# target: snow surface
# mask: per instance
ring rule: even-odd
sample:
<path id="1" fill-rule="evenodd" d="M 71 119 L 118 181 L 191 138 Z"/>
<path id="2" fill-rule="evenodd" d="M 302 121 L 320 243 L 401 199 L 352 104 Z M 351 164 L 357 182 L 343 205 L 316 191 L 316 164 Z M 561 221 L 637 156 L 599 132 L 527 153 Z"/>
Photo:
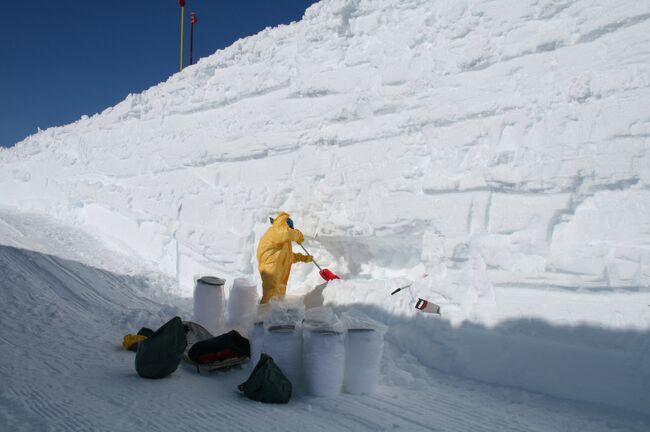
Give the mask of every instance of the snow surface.
<path id="1" fill-rule="evenodd" d="M 23 276 L 18 294 L 3 281 L 4 304 L 14 304 L 16 316 L 31 316 L 30 301 L 44 297 L 37 288 L 66 291 L 49 312 L 69 309 L 76 299 L 104 308 L 105 327 L 89 323 L 73 332 L 76 337 L 104 328 L 115 333 L 101 336 L 106 343 L 149 322 L 163 323 L 191 294 L 194 274 L 207 273 L 228 279 L 256 276 L 256 243 L 277 210 L 287 210 L 306 237 L 305 246 L 324 264 L 344 278 L 320 292 L 311 290 L 321 281 L 311 265 L 296 266 L 289 284 L 291 293 L 307 293 L 314 305 L 328 303 L 343 310 L 353 304 L 389 326 L 381 398 L 421 397 L 424 402 L 405 401 L 391 412 L 389 401 L 372 406 L 380 413 L 423 410 L 434 422 L 447 408 L 474 415 L 491 406 L 490 419 L 513 411 L 510 391 L 465 381 L 458 376 L 650 416 L 650 131 L 650 3 L 646 1 L 534 1 L 329 0 L 310 7 L 301 22 L 267 30 L 236 43 L 150 89 L 98 114 L 70 125 L 45 130 L 0 153 L 0 195 L 6 210 L 0 224 L 0 242 L 18 249 L 4 249 L 3 260 L 34 261 L 35 279 Z M 527 425 L 511 425 L 516 429 L 560 430 L 547 411 L 530 408 L 540 400 L 560 406 L 545 397 L 522 392 L 535 403 L 523 403 Z M 53 287 L 40 269 L 59 275 L 69 264 L 84 276 L 106 280 L 110 290 L 90 290 L 76 278 Z M 423 315 L 412 307 L 419 296 L 442 305 L 442 317 Z M 358 411 L 346 400 L 321 401 L 327 409 Z M 455 398 L 481 403 L 481 407 L 444 405 Z M 582 409 L 571 403 L 558 411 L 572 418 Z M 35 217 L 26 214 L 48 215 L 63 224 L 58 228 Z M 61 313 L 59 331 L 72 330 L 67 313 Z M 366 416 L 359 429 L 391 428 L 371 422 Z M 3 399 L 23 407 L 18 390 Z M 342 428 L 353 428 L 350 414 L 341 413 Z M 391 297 L 389 292 L 412 281 L 414 286 Z M 156 384 L 136 382 L 139 396 Z M 87 379 L 106 379 L 86 369 Z M 476 387 L 477 400 L 462 391 Z M 8 367 L 22 366 L 13 356 Z M 601 417 L 591 415 L 597 431 Z M 575 431 L 585 427 L 567 420 Z"/>
<path id="2" fill-rule="evenodd" d="M 248 368 L 201 376 L 192 369 L 182 366 L 167 379 L 147 380 L 137 376 L 134 365 L 135 355 L 118 346 L 123 335 L 142 325 L 157 327 L 176 314 L 187 316 L 191 314 L 191 300 L 173 295 L 174 281 L 130 275 L 134 261 L 122 259 L 104 248 L 97 239 L 39 215 L 0 209 L 0 275 L 0 303 L 3 307 L 0 317 L 0 429 L 15 431 L 177 431 L 181 430 L 356 431 L 562 431 L 647 431 L 650 419 L 610 409 L 561 400 L 512 388 L 487 385 L 446 374 L 424 366 L 411 354 L 389 343 L 384 352 L 380 385 L 376 394 L 368 396 L 344 394 L 331 398 L 320 398 L 299 394 L 287 405 L 268 405 L 251 401 L 239 395 L 235 388 L 248 377 Z M 98 268 L 104 265 L 116 271 Z"/>

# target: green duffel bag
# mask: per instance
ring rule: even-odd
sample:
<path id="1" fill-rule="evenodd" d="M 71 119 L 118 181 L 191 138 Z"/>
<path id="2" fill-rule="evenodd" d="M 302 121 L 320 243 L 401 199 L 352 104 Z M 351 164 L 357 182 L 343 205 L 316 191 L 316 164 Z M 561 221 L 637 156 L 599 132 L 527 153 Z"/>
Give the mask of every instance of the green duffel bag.
<path id="1" fill-rule="evenodd" d="M 247 381 L 237 387 L 249 398 L 258 401 L 268 403 L 288 403 L 292 393 L 292 385 L 271 357 L 262 353 L 259 361 Z"/>
<path id="2" fill-rule="evenodd" d="M 162 378 L 168 376 L 176 370 L 180 362 L 187 343 L 186 337 L 182 321 L 179 317 L 175 317 L 165 324 L 156 331 L 148 338 L 138 343 L 135 365 L 137 373 L 142 377 L 147 378 Z"/>

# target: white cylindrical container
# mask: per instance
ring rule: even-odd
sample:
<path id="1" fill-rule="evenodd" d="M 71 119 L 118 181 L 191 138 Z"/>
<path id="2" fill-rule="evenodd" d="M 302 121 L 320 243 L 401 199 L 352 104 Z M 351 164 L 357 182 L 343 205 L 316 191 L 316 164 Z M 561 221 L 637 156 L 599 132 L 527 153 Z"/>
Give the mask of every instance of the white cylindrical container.
<path id="1" fill-rule="evenodd" d="M 233 281 L 233 285 L 228 300 L 228 319 L 231 324 L 248 325 L 253 321 L 257 310 L 259 301 L 257 291 L 257 287 L 255 283 L 245 278 L 238 278 Z"/>
<path id="2" fill-rule="evenodd" d="M 314 330 L 310 331 L 304 330 L 303 363 L 305 380 L 309 393 L 315 396 L 331 397 L 339 394 L 343 383 L 345 367 L 345 352 L 344 333 L 330 330 Z"/>
<path id="3" fill-rule="evenodd" d="M 373 393 L 376 388 L 379 376 L 383 346 L 383 335 L 374 329 L 362 328 L 356 329 L 348 329 L 346 344 L 346 353 L 344 386 L 347 392 L 355 394 Z"/>
<path id="4" fill-rule="evenodd" d="M 274 325 L 265 329 L 263 345 L 263 352 L 272 357 L 276 364 L 290 381 L 295 389 L 299 387 L 302 374 L 302 327 L 293 325 Z"/>
<path id="5" fill-rule="evenodd" d="M 258 321 L 254 325 L 251 336 L 251 355 L 249 365 L 253 370 L 259 361 L 263 349 L 264 337 L 264 327 L 262 321 Z"/>
<path id="6" fill-rule="evenodd" d="M 195 280 L 194 299 L 194 318 L 196 322 L 204 327 L 213 334 L 216 334 L 223 329 L 225 307 L 224 294 L 224 286 L 225 280 L 211 276 L 203 276 Z"/>

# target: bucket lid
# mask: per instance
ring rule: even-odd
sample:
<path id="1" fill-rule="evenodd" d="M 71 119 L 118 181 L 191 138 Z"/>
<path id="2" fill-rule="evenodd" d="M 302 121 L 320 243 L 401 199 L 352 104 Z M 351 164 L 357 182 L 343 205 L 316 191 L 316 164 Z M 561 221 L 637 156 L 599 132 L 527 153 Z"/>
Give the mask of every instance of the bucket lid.
<path id="1" fill-rule="evenodd" d="M 321 335 L 326 336 L 338 336 L 342 335 L 342 333 L 334 330 L 328 329 L 317 329 L 311 331 L 312 333 Z"/>
<path id="2" fill-rule="evenodd" d="M 217 286 L 222 286 L 225 284 L 225 280 L 217 277 L 211 276 L 204 276 L 200 278 L 199 278 L 197 282 L 200 282 L 208 285 Z"/>
<path id="3" fill-rule="evenodd" d="M 287 324 L 289 325 L 277 325 L 269 327 L 268 331 L 273 332 L 293 332 L 295 329 L 295 325 Z"/>

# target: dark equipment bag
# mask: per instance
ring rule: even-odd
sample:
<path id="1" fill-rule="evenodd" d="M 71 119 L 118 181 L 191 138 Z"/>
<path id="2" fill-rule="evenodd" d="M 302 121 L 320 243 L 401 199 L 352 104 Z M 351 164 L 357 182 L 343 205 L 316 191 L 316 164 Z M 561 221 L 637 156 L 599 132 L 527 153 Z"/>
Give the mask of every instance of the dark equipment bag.
<path id="1" fill-rule="evenodd" d="M 262 353 L 259 361 L 247 381 L 238 386 L 239 390 L 244 392 L 245 395 L 251 399 L 262 402 L 271 403 L 288 403 L 292 393 L 292 385 L 271 357 L 264 353 Z"/>
<path id="2" fill-rule="evenodd" d="M 182 321 L 179 317 L 175 317 L 152 334 L 149 338 L 138 343 L 138 347 L 135 362 L 136 371 L 141 377 L 148 378 L 162 378 L 168 376 L 176 370 L 180 362 L 187 343 Z"/>
<path id="3" fill-rule="evenodd" d="M 138 336 L 144 336 L 148 338 L 149 337 L 154 333 L 154 331 L 146 327 L 142 327 L 137 333 Z M 127 349 L 130 351 L 137 352 L 137 350 L 139 342 L 137 342 L 133 344 Z"/>
<path id="4" fill-rule="evenodd" d="M 250 357 L 250 345 L 249 340 L 240 335 L 237 331 L 233 330 L 229 332 L 216 337 L 196 342 L 189 350 L 187 355 L 194 363 L 203 364 L 218 362 L 234 358 Z"/>

